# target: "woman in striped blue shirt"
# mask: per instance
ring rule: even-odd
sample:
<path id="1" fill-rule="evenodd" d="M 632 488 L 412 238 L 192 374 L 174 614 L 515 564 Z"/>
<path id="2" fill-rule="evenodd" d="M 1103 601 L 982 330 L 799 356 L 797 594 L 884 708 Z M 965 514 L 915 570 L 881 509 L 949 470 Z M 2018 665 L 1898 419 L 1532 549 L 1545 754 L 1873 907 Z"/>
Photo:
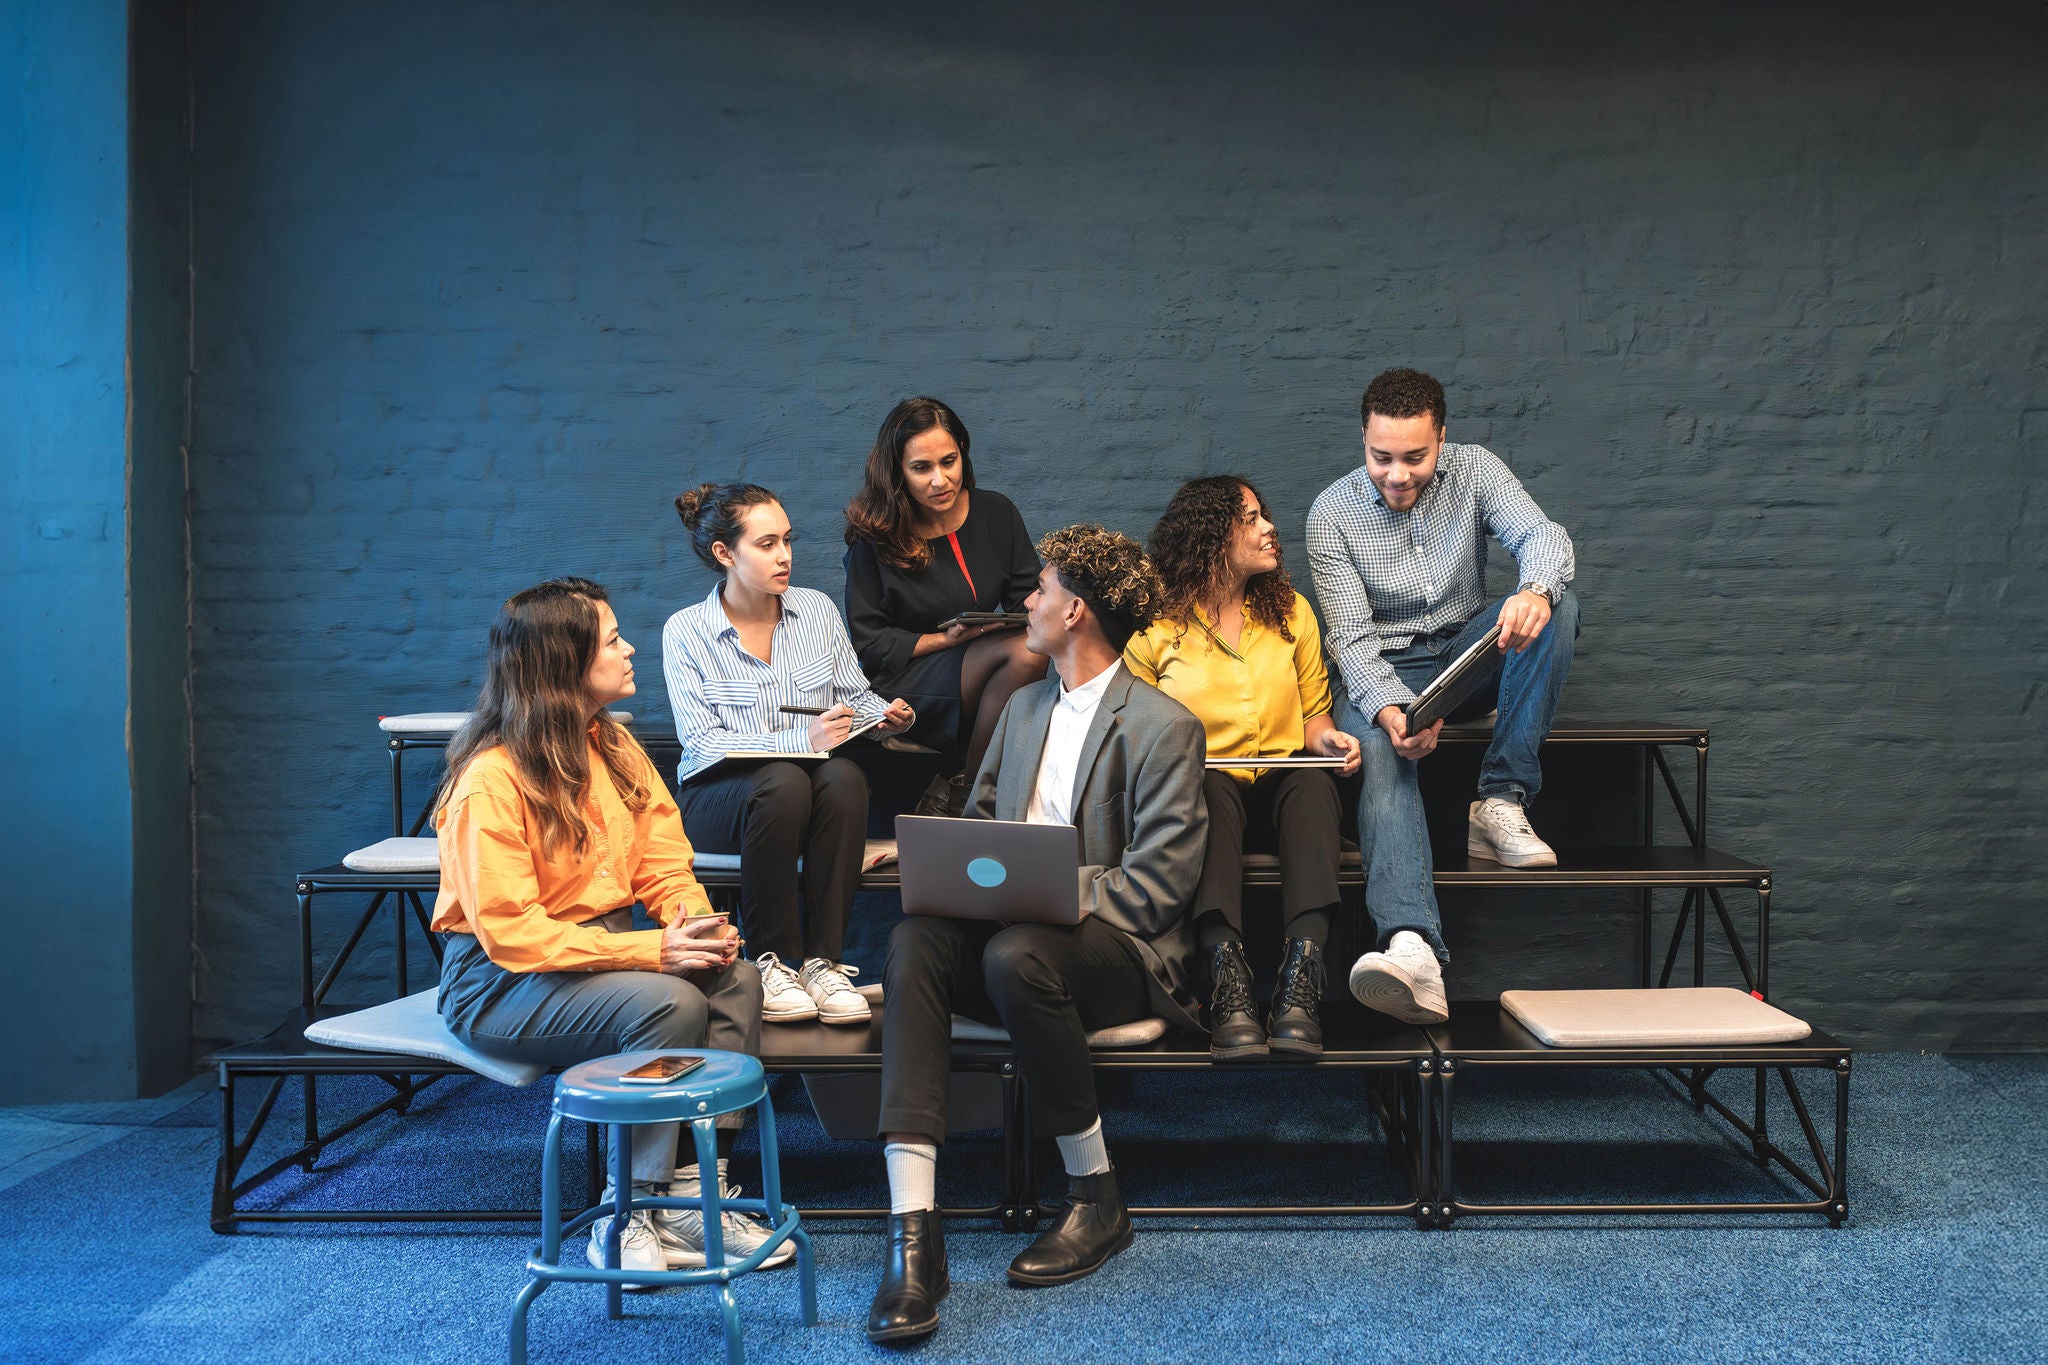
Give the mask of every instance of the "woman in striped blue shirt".
<path id="1" fill-rule="evenodd" d="M 663 664 L 682 751 L 678 799 L 686 833 L 696 850 L 742 855 L 740 926 L 751 942 L 762 979 L 765 1021 L 861 1024 L 871 1018 L 867 1002 L 849 984 L 855 969 L 840 963 L 846 919 L 861 871 L 868 809 L 867 779 L 856 764 L 841 755 L 820 759 L 861 729 L 896 734 L 914 722 L 914 711 L 900 699 L 886 703 L 867 686 L 834 603 L 820 592 L 790 586 L 793 534 L 785 511 L 771 492 L 756 485 L 706 483 L 674 499 L 697 556 L 723 576 L 705 599 L 672 615 L 663 632 Z M 799 926 L 799 890 L 806 914 Z"/>

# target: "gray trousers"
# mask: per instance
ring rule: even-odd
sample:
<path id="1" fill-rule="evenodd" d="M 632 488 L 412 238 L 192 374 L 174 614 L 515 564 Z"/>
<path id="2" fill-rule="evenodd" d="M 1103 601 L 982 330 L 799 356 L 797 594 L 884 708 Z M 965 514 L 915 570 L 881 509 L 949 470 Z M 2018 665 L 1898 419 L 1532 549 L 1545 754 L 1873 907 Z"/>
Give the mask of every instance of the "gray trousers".
<path id="1" fill-rule="evenodd" d="M 653 971 L 567 972 L 510 972 L 492 963 L 473 934 L 448 934 L 438 999 L 441 1014 L 454 1036 L 484 1054 L 557 1066 L 627 1051 L 701 1047 L 759 1055 L 763 989 L 756 968 L 744 960 L 714 977 L 690 980 Z M 633 1129 L 633 1179 L 668 1182 L 675 1167 L 680 1128 L 678 1124 L 649 1124 Z M 631 909 L 620 909 L 594 921 L 615 933 L 631 927 Z M 743 1112 L 718 1118 L 720 1127 L 740 1127 Z"/>

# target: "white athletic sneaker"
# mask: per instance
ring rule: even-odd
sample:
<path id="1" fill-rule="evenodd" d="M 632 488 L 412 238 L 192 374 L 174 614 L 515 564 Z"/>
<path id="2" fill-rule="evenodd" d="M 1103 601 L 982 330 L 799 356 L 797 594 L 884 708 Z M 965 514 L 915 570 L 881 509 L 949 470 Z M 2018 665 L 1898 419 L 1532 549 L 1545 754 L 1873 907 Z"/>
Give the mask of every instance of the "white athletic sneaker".
<path id="1" fill-rule="evenodd" d="M 1495 861 L 1513 868 L 1553 868 L 1558 864 L 1554 851 L 1533 832 L 1521 803 L 1511 799 L 1494 797 L 1473 801 L 1469 812 L 1468 855 Z"/>
<path id="2" fill-rule="evenodd" d="M 655 1211 L 655 1227 L 668 1268 L 703 1267 L 706 1263 L 701 1209 L 662 1209 Z M 721 1222 L 725 1265 L 737 1265 L 769 1239 L 770 1231 L 754 1218 L 726 1209 Z M 671 1197 L 697 1199 L 701 1191 L 698 1165 L 677 1168 L 667 1192 Z M 762 1269 L 786 1264 L 795 1254 L 794 1241 L 785 1241 L 762 1262 Z M 721 1158 L 717 1164 L 722 1199 L 738 1197 L 740 1188 L 726 1184 L 727 1161 Z"/>
<path id="3" fill-rule="evenodd" d="M 1395 933 L 1386 951 L 1367 952 L 1354 963 L 1349 975 L 1349 988 L 1354 997 L 1369 1008 L 1412 1024 L 1444 1023 L 1448 1018 L 1447 1004 L 1438 961 L 1433 950 L 1419 934 L 1404 929 Z"/>
<path id="4" fill-rule="evenodd" d="M 756 960 L 763 987 L 763 1020 L 771 1023 L 808 1021 L 818 1016 L 818 1006 L 799 980 L 797 974 L 779 960 L 775 953 L 762 953 Z"/>
<path id="5" fill-rule="evenodd" d="M 867 1023 L 873 1014 L 869 1003 L 850 983 L 850 979 L 858 974 L 859 968 L 819 958 L 805 960 L 799 976 L 801 985 L 815 1005 L 817 1016 L 823 1023 L 837 1025 Z"/>
<path id="6" fill-rule="evenodd" d="M 665 1271 L 671 1264 L 665 1255 L 655 1225 L 652 1211 L 634 1211 L 629 1216 L 621 1237 L 620 1267 L 634 1271 Z M 610 1215 L 598 1219 L 591 1225 L 587 1251 L 587 1260 L 594 1268 L 606 1268 L 606 1243 L 613 1220 Z M 655 1193 L 654 1185 L 635 1182 L 635 1193 Z M 627 1283 L 623 1287 L 629 1290 L 644 1290 L 659 1287 L 647 1284 Z M 609 1206 L 613 1196 L 613 1188 L 608 1184 L 602 1201 Z"/>

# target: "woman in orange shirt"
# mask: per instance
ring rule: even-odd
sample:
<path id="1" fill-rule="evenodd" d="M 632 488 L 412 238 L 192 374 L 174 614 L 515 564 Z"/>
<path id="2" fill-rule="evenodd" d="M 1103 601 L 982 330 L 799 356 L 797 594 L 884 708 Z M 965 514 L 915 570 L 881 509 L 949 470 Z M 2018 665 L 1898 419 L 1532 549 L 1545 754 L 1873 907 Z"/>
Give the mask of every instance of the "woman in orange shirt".
<path id="1" fill-rule="evenodd" d="M 562 577 L 507 600 L 490 632 L 486 678 L 475 708 L 450 745 L 435 816 L 442 876 L 432 927 L 445 938 L 438 1008 L 453 1034 L 482 1053 L 557 1066 L 624 1051 L 706 1047 L 756 1054 L 759 1043 L 762 986 L 754 966 L 738 958 L 739 939 L 698 885 L 676 807 L 648 756 L 606 709 L 635 692 L 631 646 L 622 637 L 603 588 L 587 580 Z M 622 1236 L 622 1265 L 647 1270 L 706 1264 L 700 1215 L 691 1211 L 635 1212 Z M 695 1165 L 676 1168 L 679 1124 L 634 1127 L 631 1176 L 636 1193 L 697 1197 L 699 1173 Z M 729 1213 L 723 1242 L 729 1263 L 739 1261 L 766 1240 L 765 1229 Z M 609 1218 L 591 1228 L 589 1258 L 602 1267 Z M 738 1114 L 720 1133 L 719 1180 L 723 1183 Z M 660 928 L 632 929 L 636 901 Z"/>

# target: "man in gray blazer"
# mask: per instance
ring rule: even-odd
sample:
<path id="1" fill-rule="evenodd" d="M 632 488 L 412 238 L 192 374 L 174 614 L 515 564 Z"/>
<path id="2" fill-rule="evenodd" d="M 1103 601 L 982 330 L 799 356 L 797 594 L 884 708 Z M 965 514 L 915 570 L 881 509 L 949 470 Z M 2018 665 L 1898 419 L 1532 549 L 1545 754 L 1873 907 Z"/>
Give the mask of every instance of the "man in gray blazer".
<path id="1" fill-rule="evenodd" d="M 1124 669 L 1120 654 L 1129 637 L 1152 622 L 1164 591 L 1138 543 L 1097 526 L 1075 526 L 1044 536 L 1038 589 L 1027 600 L 1027 649 L 1051 659 L 1057 675 L 1018 690 L 1004 711 L 968 798 L 968 817 L 1074 824 L 1081 834 L 1080 924 L 1069 927 L 906 916 L 893 931 L 887 956 L 880 1124 L 891 1193 L 888 1262 L 867 1321 L 871 1340 L 923 1337 L 938 1326 L 937 1304 L 950 1288 L 934 1191 L 937 1148 L 945 1136 L 952 1013 L 1000 1021 L 1010 1034 L 1030 1095 L 1035 1135 L 1055 1137 L 1069 1178 L 1072 1206 L 1010 1264 L 1012 1283 L 1046 1286 L 1086 1276 L 1131 1242 L 1132 1228 L 1101 1133 L 1086 1033 L 1158 1014 L 1176 1026 L 1200 1032 L 1191 978 L 1196 949 L 1187 910 L 1200 877 L 1208 822 L 1202 792 L 1205 731 L 1193 713 Z"/>

